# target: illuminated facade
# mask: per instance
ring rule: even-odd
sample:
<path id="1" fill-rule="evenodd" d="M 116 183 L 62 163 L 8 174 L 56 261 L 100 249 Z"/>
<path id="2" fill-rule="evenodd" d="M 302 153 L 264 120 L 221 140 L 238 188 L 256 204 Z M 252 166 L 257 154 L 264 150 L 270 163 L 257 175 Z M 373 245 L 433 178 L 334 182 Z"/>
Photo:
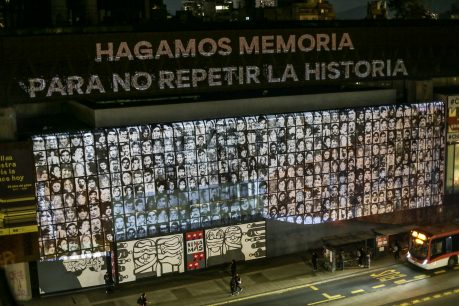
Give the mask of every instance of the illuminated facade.
<path id="1" fill-rule="evenodd" d="M 42 259 L 90 254 L 109 250 L 114 239 L 118 242 L 233 224 L 237 224 L 270 218 L 302 224 L 315 224 L 442 204 L 444 167 L 444 109 L 442 103 L 425 103 L 412 105 L 369 107 L 364 108 L 180 122 L 37 136 L 33 137 L 37 179 L 38 219 L 41 234 L 40 247 Z"/>

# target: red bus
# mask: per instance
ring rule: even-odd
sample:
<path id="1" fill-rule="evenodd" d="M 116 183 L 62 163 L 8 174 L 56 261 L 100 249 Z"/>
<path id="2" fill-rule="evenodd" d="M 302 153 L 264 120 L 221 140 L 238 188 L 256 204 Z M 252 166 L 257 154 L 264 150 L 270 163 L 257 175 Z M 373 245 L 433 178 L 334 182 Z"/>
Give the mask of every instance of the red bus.
<path id="1" fill-rule="evenodd" d="M 451 268 L 458 263 L 459 255 L 459 225 L 445 225 L 443 226 L 435 226 L 418 228 L 414 228 L 410 233 L 410 241 L 409 250 L 407 254 L 408 261 L 415 265 L 424 269 L 429 270 L 447 266 Z"/>

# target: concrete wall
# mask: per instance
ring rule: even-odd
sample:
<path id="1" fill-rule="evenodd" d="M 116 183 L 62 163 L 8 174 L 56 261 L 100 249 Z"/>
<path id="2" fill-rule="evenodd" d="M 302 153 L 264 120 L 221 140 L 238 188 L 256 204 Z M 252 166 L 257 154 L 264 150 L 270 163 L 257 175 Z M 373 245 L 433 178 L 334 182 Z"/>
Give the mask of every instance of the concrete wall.
<path id="1" fill-rule="evenodd" d="M 94 110 L 94 127 L 101 127 L 120 126 L 161 122 L 169 122 L 187 120 L 193 120 L 262 114 L 267 114 L 314 110 L 331 109 L 349 107 L 356 107 L 391 104 L 395 103 L 396 99 L 396 91 L 393 89 L 380 89 L 382 90 L 360 91 L 333 93 L 256 98 L 186 103 L 181 103 L 161 105 L 154 105 L 116 108 L 98 109 Z M 89 122 L 89 117 L 85 119 Z"/>
<path id="2" fill-rule="evenodd" d="M 13 108 L 11 107 L 7 107 L 9 108 L 0 108 L 0 141 L 5 141 L 14 140 L 16 136 L 17 130 L 16 118 L 16 114 Z"/>
<path id="3" fill-rule="evenodd" d="M 369 223 L 355 219 L 348 221 L 341 221 L 312 225 L 303 225 L 273 220 L 267 220 L 267 256 L 272 257 L 301 252 L 306 252 L 312 249 L 324 247 L 328 240 L 333 241 L 342 236 L 343 245 L 347 243 L 358 242 L 374 237 L 373 229 L 379 228 L 381 224 Z"/>
<path id="4" fill-rule="evenodd" d="M 397 234 L 397 228 L 403 229 L 405 225 L 419 225 L 440 224 L 457 222 L 459 217 L 459 204 L 450 204 L 409 210 L 342 221 L 313 225 L 301 225 L 273 220 L 267 220 L 267 256 L 272 257 L 301 252 L 305 252 L 314 248 L 319 248 L 328 242 L 338 243 L 341 241 L 343 245 L 354 242 L 361 242 L 367 239 L 374 238 L 376 231 L 386 229 L 394 229 L 394 234 Z"/>
<path id="5" fill-rule="evenodd" d="M 86 124 L 91 127 L 97 127 L 97 125 L 95 121 L 95 113 L 94 109 L 88 107 L 75 101 L 70 101 L 72 102 L 68 102 L 67 107 L 68 112 L 73 115 L 76 119 Z"/>

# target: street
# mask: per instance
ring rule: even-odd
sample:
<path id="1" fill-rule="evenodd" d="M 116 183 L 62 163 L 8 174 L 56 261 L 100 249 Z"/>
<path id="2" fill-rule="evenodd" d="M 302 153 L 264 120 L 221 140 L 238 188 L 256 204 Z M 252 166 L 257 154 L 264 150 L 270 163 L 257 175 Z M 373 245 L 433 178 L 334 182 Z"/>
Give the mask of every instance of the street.
<path id="1" fill-rule="evenodd" d="M 459 272 L 459 265 L 454 270 L 442 269 L 431 271 L 423 271 L 408 264 L 398 264 L 385 269 L 343 279 L 316 284 L 305 285 L 293 290 L 283 290 L 254 298 L 250 297 L 250 287 L 236 297 L 233 304 L 238 305 L 315 305 L 324 304 L 336 306 L 343 305 L 397 305 L 401 306 L 414 305 L 422 302 L 422 305 L 436 305 L 440 303 L 444 306 L 459 304 L 459 284 L 457 280 Z"/>

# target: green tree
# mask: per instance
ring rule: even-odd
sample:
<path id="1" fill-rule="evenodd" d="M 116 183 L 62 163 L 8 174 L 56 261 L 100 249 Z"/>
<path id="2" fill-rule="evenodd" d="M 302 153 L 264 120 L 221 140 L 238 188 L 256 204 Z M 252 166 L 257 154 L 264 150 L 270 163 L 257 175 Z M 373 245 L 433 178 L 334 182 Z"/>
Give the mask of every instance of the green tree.
<path id="1" fill-rule="evenodd" d="M 403 14 L 403 8 L 404 8 L 403 4 L 403 0 L 388 0 L 387 4 L 389 8 L 390 11 L 394 12 L 395 17 L 396 19 L 400 19 Z"/>
<path id="2" fill-rule="evenodd" d="M 426 8 L 424 6 L 421 0 L 388 0 L 388 6 L 390 10 L 394 13 L 395 18 L 400 19 L 419 19 L 428 17 Z"/>

